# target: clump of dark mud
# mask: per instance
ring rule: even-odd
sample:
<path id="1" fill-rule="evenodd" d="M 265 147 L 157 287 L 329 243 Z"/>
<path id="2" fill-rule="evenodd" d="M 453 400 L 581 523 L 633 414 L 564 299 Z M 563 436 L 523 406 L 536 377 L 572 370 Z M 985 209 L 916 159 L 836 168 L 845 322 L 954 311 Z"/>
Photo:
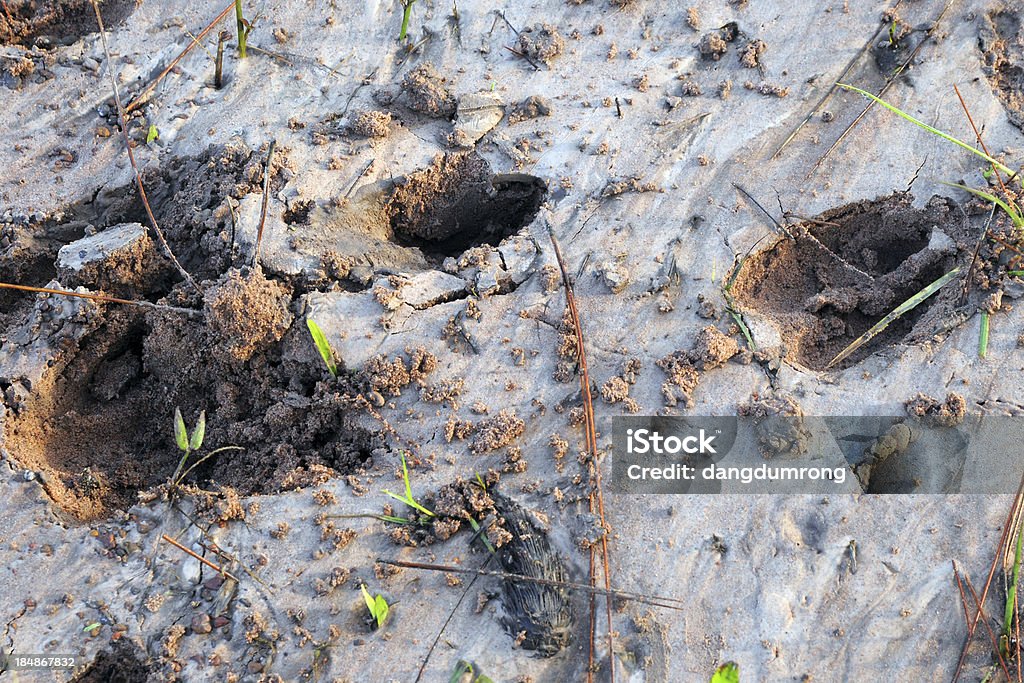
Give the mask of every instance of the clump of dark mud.
<path id="1" fill-rule="evenodd" d="M 291 302 L 290 291 L 283 283 L 267 280 L 260 269 L 243 272 L 232 269 L 220 285 L 207 291 L 205 298 L 207 320 L 212 331 L 226 341 L 227 350 L 240 361 L 247 361 L 258 351 L 262 350 L 279 341 L 290 326 L 293 318 L 288 306 Z"/>
<path id="2" fill-rule="evenodd" d="M 110 649 L 99 652 L 93 662 L 80 673 L 72 679 L 72 683 L 146 683 L 151 680 L 150 676 L 155 673 L 152 666 L 147 664 L 145 654 L 140 648 L 124 640 L 113 643 Z"/>
<path id="3" fill-rule="evenodd" d="M 911 399 L 905 402 L 906 413 L 929 424 L 945 427 L 954 427 L 959 425 L 964 421 L 966 414 L 966 402 L 963 396 L 954 392 L 949 392 L 943 402 L 923 393 L 919 393 Z"/>
<path id="4" fill-rule="evenodd" d="M 662 393 L 667 406 L 674 406 L 681 402 L 685 408 L 690 408 L 694 405 L 693 392 L 699 384 L 700 373 L 720 367 L 739 352 L 739 344 L 732 338 L 727 336 L 711 325 L 702 329 L 698 334 L 691 349 L 687 351 L 676 351 L 658 360 L 655 364 L 668 375 L 668 380 L 662 384 Z"/>
<path id="5" fill-rule="evenodd" d="M 836 355 L 891 311 L 931 283 L 965 261 L 973 246 L 968 218 L 956 201 L 934 196 L 923 209 L 914 208 L 911 195 L 899 193 L 873 201 L 863 201 L 830 210 L 810 222 L 790 228 L 793 238 L 781 238 L 773 245 L 744 260 L 731 293 L 738 302 L 774 320 L 786 345 L 786 357 L 813 369 L 824 369 Z M 952 283 L 925 301 L 837 366 L 847 367 L 880 348 L 907 338 L 925 338 L 949 328 L 953 312 L 959 308 L 961 288 Z"/>
<path id="6" fill-rule="evenodd" d="M 700 53 L 703 59 L 716 61 L 720 60 L 722 56 L 728 52 L 729 46 L 732 43 L 740 36 L 740 31 L 736 22 L 731 22 L 720 28 L 710 31 L 703 36 L 698 47 Z"/>
<path id="7" fill-rule="evenodd" d="M 47 49 L 71 44 L 83 36 L 99 31 L 91 0 L 9 0 L 5 3 L 0 23 L 0 45 L 17 45 Z M 112 28 L 123 22 L 136 8 L 138 0 L 108 0 L 99 4 L 105 28 Z"/>
<path id="8" fill-rule="evenodd" d="M 437 155 L 429 167 L 413 173 L 398 182 L 388 202 L 387 208 L 393 230 L 398 239 L 429 252 L 457 256 L 470 247 L 483 244 L 497 245 L 503 238 L 513 234 L 532 221 L 546 195 L 546 185 L 538 178 L 521 174 L 494 175 L 488 162 L 475 153 Z"/>
<path id="9" fill-rule="evenodd" d="M 1024 131 L 1024 28 L 1019 9 L 1008 8 L 992 12 L 985 15 L 979 41 L 983 53 L 985 73 L 1007 111 L 1010 121 Z"/>

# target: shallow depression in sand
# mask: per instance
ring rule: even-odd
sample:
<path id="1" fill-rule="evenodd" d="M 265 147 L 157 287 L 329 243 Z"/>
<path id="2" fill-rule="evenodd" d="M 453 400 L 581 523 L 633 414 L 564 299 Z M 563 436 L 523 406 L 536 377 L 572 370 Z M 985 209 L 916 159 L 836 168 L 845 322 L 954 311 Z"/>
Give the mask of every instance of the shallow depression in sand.
<path id="1" fill-rule="evenodd" d="M 873 201 L 858 202 L 837 208 L 789 229 L 792 237 L 780 237 L 772 245 L 753 254 L 742 263 L 732 291 L 738 302 L 774 321 L 786 346 L 786 357 L 814 370 L 824 369 L 836 355 L 902 303 L 958 264 L 959 252 L 955 239 L 966 230 L 966 217 L 954 201 L 935 197 L 922 209 L 914 208 L 909 194 L 896 194 Z M 860 361 L 881 348 L 902 341 L 936 302 L 948 301 L 956 287 L 948 286 L 894 323 L 837 367 L 845 367 Z"/>

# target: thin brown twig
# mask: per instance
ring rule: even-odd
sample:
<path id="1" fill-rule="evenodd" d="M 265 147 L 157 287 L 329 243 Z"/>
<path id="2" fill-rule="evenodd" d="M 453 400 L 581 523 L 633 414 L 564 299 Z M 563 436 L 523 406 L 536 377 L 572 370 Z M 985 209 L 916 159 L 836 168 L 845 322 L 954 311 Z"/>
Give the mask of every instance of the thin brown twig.
<path id="1" fill-rule="evenodd" d="M 977 594 L 970 580 L 968 575 L 964 574 L 964 580 L 974 602 L 982 621 L 985 626 L 988 633 L 998 660 L 1007 678 L 1008 682 L 1012 680 L 1010 673 L 999 647 L 998 640 L 990 624 L 989 624 L 987 615 L 985 615 L 983 607 L 979 601 Z"/>
<path id="2" fill-rule="evenodd" d="M 237 582 L 240 580 L 237 577 L 186 547 L 167 535 L 162 533 L 162 539 L 173 546 L 209 567 L 221 575 L 232 579 Z"/>
<path id="3" fill-rule="evenodd" d="M 993 158 L 984 142 L 980 133 L 966 104 L 964 99 L 955 83 L 953 88 L 971 126 L 976 138 L 986 155 Z M 993 164 L 992 169 L 1004 193 L 1009 197 L 1011 196 L 1007 188 L 1003 182 L 999 169 Z"/>
<path id="4" fill-rule="evenodd" d="M 597 511 L 603 532 L 600 540 L 605 590 L 610 590 L 610 566 L 608 548 L 608 530 L 605 515 L 602 484 L 596 434 L 595 417 L 581 321 L 576 303 L 571 279 L 568 273 L 559 243 L 552 227 L 549 225 L 549 236 L 553 246 L 553 250 L 560 269 L 566 291 L 566 300 L 572 319 L 576 338 L 586 429 L 586 436 L 593 482 L 590 498 L 591 511 L 593 512 L 595 497 Z M 607 593 L 606 606 L 609 671 L 609 681 L 615 683 L 615 665 L 612 620 L 612 596 Z M 593 583 L 593 562 L 591 562 L 591 575 Z M 596 626 L 592 617 L 591 625 L 592 629 Z M 588 678 L 592 676 L 592 665 L 588 674 Z M 591 547 L 591 558 L 593 558 L 593 547 Z M 593 629 L 590 637 L 594 638 Z"/>
<path id="5" fill-rule="evenodd" d="M 536 71 L 540 71 L 541 67 L 528 55 L 525 53 L 515 49 L 509 46 L 502 46 L 507 50 L 528 62 Z"/>
<path id="6" fill-rule="evenodd" d="M 99 32 L 107 64 L 107 69 L 110 82 L 112 88 L 120 126 L 127 153 L 136 181 L 137 189 L 152 228 L 169 258 L 182 276 L 202 295 L 203 290 L 177 259 L 158 224 L 147 197 L 140 172 L 136 162 L 128 132 L 125 110 L 121 101 L 114 74 L 114 65 L 106 38 L 105 30 L 99 7 L 98 0 L 92 0 L 92 4 L 98 24 Z"/>
<path id="7" fill-rule="evenodd" d="M 982 613 L 983 608 L 1001 555 L 1010 532 L 1011 524 L 1019 509 L 1024 493 L 1024 475 L 1022 475 L 1014 500 L 1005 520 L 998 545 L 999 551 L 994 555 L 982 593 L 978 610 L 973 620 L 968 627 L 968 636 L 961 653 L 953 679 L 953 683 L 958 680 L 965 662 L 969 645 L 972 640 Z M 969 578 L 965 576 L 969 584 Z"/>
<path id="8" fill-rule="evenodd" d="M 131 112 L 145 101 L 165 76 L 172 71 L 183 58 L 221 21 L 234 9 L 234 2 L 232 1 L 218 16 L 194 37 L 191 41 L 169 64 L 141 93 L 131 100 L 125 108 L 125 112 Z"/>
<path id="9" fill-rule="evenodd" d="M 951 560 L 954 575 L 960 596 L 965 619 L 965 625 L 970 625 L 970 609 L 968 605 L 964 588 L 955 560 Z"/>
<path id="10" fill-rule="evenodd" d="M 170 311 L 187 315 L 203 317 L 202 311 L 143 301 L 128 300 L 99 294 L 78 292 L 0 282 L 0 288 L 78 298 L 108 303 L 113 303 L 130 305 Z"/>
<path id="11" fill-rule="evenodd" d="M 272 157 L 276 146 L 276 140 L 271 140 L 268 149 L 264 170 L 263 189 L 261 205 L 261 215 L 257 233 L 256 241 L 253 258 L 253 267 L 257 267 L 259 260 L 259 256 L 264 230 L 268 205 L 269 195 Z"/>

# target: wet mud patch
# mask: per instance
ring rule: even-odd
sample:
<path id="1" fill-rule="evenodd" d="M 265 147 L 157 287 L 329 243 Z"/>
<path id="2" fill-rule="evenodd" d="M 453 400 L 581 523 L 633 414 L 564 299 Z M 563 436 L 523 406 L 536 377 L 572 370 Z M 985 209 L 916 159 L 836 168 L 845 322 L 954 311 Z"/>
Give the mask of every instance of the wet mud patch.
<path id="1" fill-rule="evenodd" d="M 98 26 L 91 0 L 7 0 L 0 18 L 0 44 L 11 45 L 33 46 L 48 49 L 70 44 L 88 34 L 98 32 Z M 137 0 L 106 0 L 100 4 L 101 15 L 108 30 L 124 22 L 137 7 Z"/>
<path id="2" fill-rule="evenodd" d="M 744 260 L 731 292 L 738 302 L 772 320 L 788 345 L 784 356 L 811 369 L 822 370 L 841 351 L 891 311 L 962 261 L 970 225 L 965 214 L 954 200 L 934 196 L 923 209 L 914 208 L 911 195 L 899 193 L 873 201 L 862 201 L 831 210 L 811 221 L 789 227 L 794 239 L 784 238 Z M 842 368 L 859 362 L 872 353 L 914 335 L 915 330 L 936 329 L 958 302 L 960 288 L 950 285 L 935 294 L 836 367 Z"/>
<path id="3" fill-rule="evenodd" d="M 1021 18 L 1020 11 L 1007 8 L 985 15 L 979 38 L 979 46 L 982 50 L 984 61 L 984 70 L 989 81 L 1006 110 L 1010 121 L 1019 128 L 1024 129 L 1024 23 Z"/>
<path id="4" fill-rule="evenodd" d="M 290 290 L 280 283 L 266 280 L 259 271 L 231 271 L 216 282 L 207 282 L 204 302 L 191 292 L 172 294 L 171 303 L 201 309 L 203 320 L 169 311 L 119 307 L 91 308 L 83 335 L 53 341 L 57 351 L 48 368 L 19 400 L 7 400 L 3 445 L 19 466 L 36 473 L 52 500 L 74 520 L 96 519 L 136 503 L 138 492 L 167 483 L 182 455 L 173 442 L 172 414 L 179 405 L 189 425 L 205 410 L 207 435 L 193 462 L 218 446 L 242 446 L 242 451 L 222 453 L 200 465 L 186 481 L 206 488 L 244 495 L 274 492 L 321 482 L 336 474 L 354 472 L 367 464 L 380 441 L 376 435 L 352 425 L 352 397 L 362 389 L 357 379 L 328 381 L 300 320 L 296 325 Z"/>
<path id="5" fill-rule="evenodd" d="M 457 257 L 472 246 L 496 245 L 532 222 L 547 194 L 546 184 L 537 177 L 524 174 L 494 174 L 488 162 L 475 153 L 437 155 L 428 168 L 417 171 L 398 181 L 387 203 L 387 211 L 396 240 L 405 245 L 419 247 L 424 253 L 441 257 Z"/>
<path id="6" fill-rule="evenodd" d="M 155 672 L 154 667 L 147 663 L 147 658 L 141 648 L 124 641 L 120 641 L 113 644 L 111 648 L 98 653 L 95 659 L 80 673 L 72 679 L 72 683 L 147 683 Z"/>

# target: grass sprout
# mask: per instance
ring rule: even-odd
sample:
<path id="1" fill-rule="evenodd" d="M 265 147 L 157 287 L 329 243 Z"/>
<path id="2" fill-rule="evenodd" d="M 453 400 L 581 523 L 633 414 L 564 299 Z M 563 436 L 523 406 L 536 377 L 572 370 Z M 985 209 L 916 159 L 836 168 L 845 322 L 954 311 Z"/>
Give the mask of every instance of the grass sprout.
<path id="1" fill-rule="evenodd" d="M 252 29 L 252 24 L 243 17 L 242 0 L 235 0 L 235 10 L 237 33 L 239 58 L 247 58 L 247 38 Z"/>
<path id="2" fill-rule="evenodd" d="M 327 339 L 319 325 L 311 318 L 307 318 L 306 323 L 316 348 L 332 376 L 337 377 L 337 365 L 335 361 L 333 352 Z"/>
<path id="3" fill-rule="evenodd" d="M 848 357 L 858 349 L 882 332 L 892 323 L 924 301 L 957 276 L 960 270 L 957 266 L 902 303 L 844 349 L 826 365 L 826 369 L 830 368 Z"/>
<path id="4" fill-rule="evenodd" d="M 979 348 L 978 353 L 979 357 L 983 359 L 986 358 L 989 339 L 990 325 L 990 315 L 988 311 L 982 311 L 980 318 Z"/>
<path id="5" fill-rule="evenodd" d="M 430 517 L 436 516 L 434 512 L 428 509 L 415 500 L 412 494 L 408 470 L 404 451 L 401 455 L 402 468 L 404 487 L 404 495 L 401 496 L 385 488 L 384 493 L 393 498 L 422 513 Z M 402 520 L 407 524 L 410 520 Z"/>
<path id="6" fill-rule="evenodd" d="M 478 672 L 474 664 L 463 660 L 459 660 L 456 665 L 449 679 L 449 683 L 494 683 L 492 679 Z"/>
<path id="7" fill-rule="evenodd" d="M 1017 535 L 1012 573 L 1012 581 L 1008 587 L 1004 613 L 1004 618 L 999 648 L 1004 656 L 1009 656 L 1009 645 L 1013 638 L 1013 619 L 1016 612 L 1017 600 L 1017 590 L 1020 568 L 1024 546 L 1024 525 L 1020 525 Z"/>
<path id="8" fill-rule="evenodd" d="M 1012 177 L 1016 175 L 1014 171 L 983 151 L 914 117 L 882 99 L 863 89 L 845 83 L 837 83 L 837 86 L 849 91 L 856 92 L 881 105 L 899 116 L 925 130 L 967 150 L 987 161 L 997 169 Z"/>
<path id="9" fill-rule="evenodd" d="M 390 611 L 390 606 L 384 597 L 379 594 L 372 596 L 367 590 L 364 583 L 360 587 L 364 601 L 372 618 L 373 618 L 376 624 L 375 629 L 381 629 L 388 616 Z"/>

